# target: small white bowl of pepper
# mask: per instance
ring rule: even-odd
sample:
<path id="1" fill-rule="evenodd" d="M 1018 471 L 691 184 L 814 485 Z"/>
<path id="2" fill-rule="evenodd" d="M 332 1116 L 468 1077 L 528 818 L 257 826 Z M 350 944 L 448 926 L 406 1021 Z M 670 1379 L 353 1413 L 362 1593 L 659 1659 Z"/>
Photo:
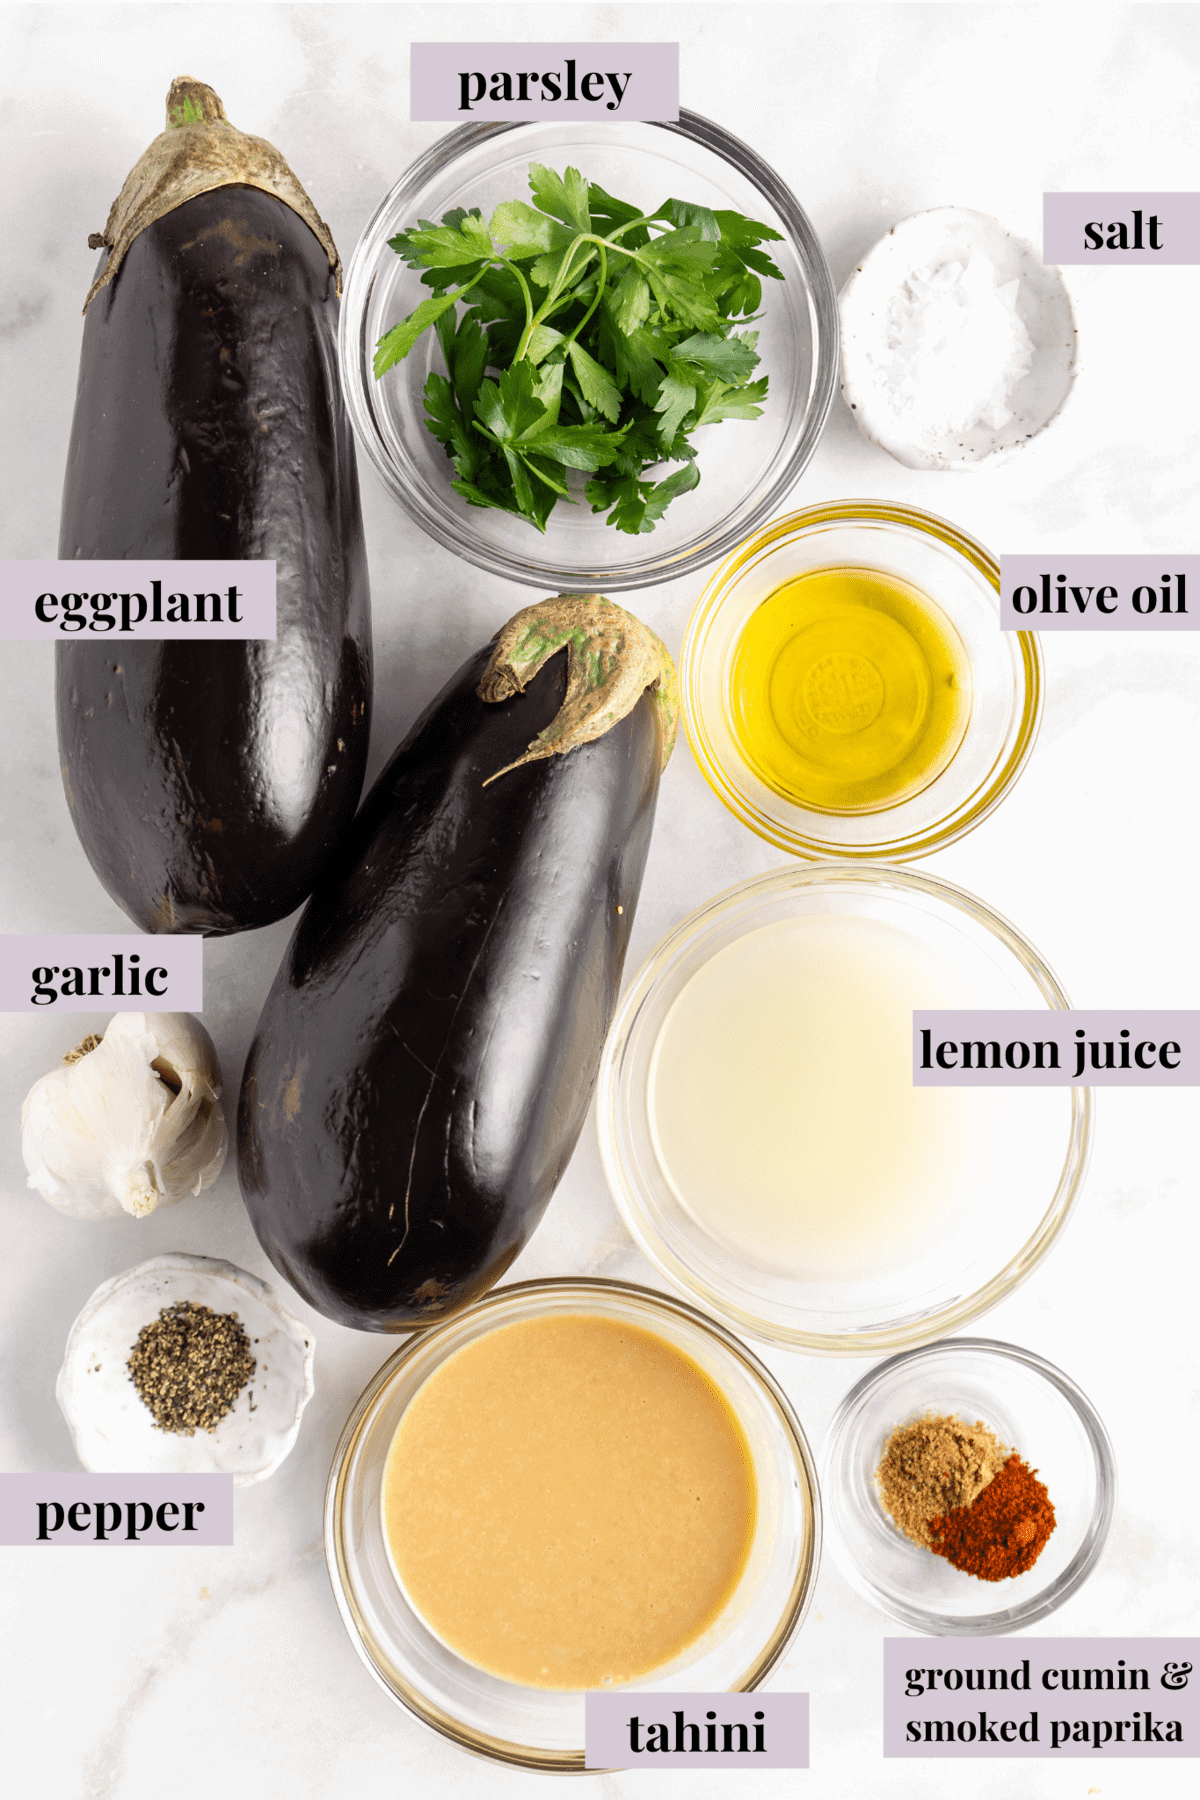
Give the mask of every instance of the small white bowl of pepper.
<path id="1" fill-rule="evenodd" d="M 830 1428 L 823 1455 L 822 1491 L 828 1510 L 830 1554 L 857 1592 L 905 1627 L 935 1635 L 979 1636 L 1018 1631 L 1056 1610 L 1088 1577 L 1103 1551 L 1116 1503 L 1116 1469 L 1108 1434 L 1090 1402 L 1063 1372 L 1028 1350 L 990 1340 L 958 1337 L 935 1343 L 877 1364 L 844 1398 Z"/>
<path id="2" fill-rule="evenodd" d="M 258 1277 L 223 1260 L 177 1253 L 158 1256 L 100 1285 L 72 1326 L 56 1391 L 82 1466 L 91 1472 L 232 1473 L 237 1488 L 263 1480 L 278 1468 L 296 1441 L 304 1409 L 313 1393 L 314 1339 Z"/>

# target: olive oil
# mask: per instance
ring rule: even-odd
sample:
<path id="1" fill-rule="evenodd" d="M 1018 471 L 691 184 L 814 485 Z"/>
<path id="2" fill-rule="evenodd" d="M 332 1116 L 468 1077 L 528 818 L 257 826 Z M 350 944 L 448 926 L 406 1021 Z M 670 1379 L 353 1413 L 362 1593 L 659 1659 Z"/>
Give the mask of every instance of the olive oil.
<path id="1" fill-rule="evenodd" d="M 972 691 L 968 654 L 950 621 L 931 599 L 895 575 L 864 567 L 828 567 L 806 571 L 768 595 L 748 620 L 735 651 L 729 699 L 733 729 L 743 756 L 762 781 L 783 798 L 820 812 L 849 813 L 881 811 L 914 797 L 935 780 L 958 751 L 970 719 Z"/>

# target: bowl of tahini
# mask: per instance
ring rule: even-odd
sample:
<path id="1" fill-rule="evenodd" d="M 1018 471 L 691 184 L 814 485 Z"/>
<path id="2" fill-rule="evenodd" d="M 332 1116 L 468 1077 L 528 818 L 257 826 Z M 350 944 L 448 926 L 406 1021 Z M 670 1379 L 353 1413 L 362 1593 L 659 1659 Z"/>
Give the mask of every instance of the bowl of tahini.
<path id="1" fill-rule="evenodd" d="M 820 1555 L 820 1505 L 812 1458 L 799 1420 L 770 1374 L 731 1333 L 687 1304 L 640 1287 L 605 1280 L 566 1278 L 501 1287 L 448 1322 L 414 1335 L 377 1373 L 350 1414 L 334 1459 L 326 1496 L 325 1546 L 335 1596 L 354 1648 L 384 1692 L 431 1728 L 461 1747 L 514 1767 L 562 1773 L 583 1768 L 587 1691 L 739 1693 L 758 1687 L 782 1656 L 809 1605 Z"/>

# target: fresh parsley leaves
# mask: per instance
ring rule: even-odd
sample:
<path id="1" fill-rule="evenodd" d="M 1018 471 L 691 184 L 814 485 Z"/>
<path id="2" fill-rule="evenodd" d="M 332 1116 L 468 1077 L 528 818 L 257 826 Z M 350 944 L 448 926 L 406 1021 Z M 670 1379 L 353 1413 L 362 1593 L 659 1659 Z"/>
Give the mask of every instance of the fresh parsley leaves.
<path id="1" fill-rule="evenodd" d="M 763 280 L 784 278 L 762 245 L 781 234 L 738 214 L 670 199 L 648 216 L 568 168 L 562 174 L 531 163 L 528 178 L 534 206 L 518 199 L 500 204 L 486 223 L 478 209 L 455 208 L 437 224 L 424 219 L 389 242 L 433 292 L 379 341 L 373 364 L 377 379 L 405 358 L 427 327 L 436 330 L 447 374 L 431 373 L 425 387 L 426 426 L 443 446 L 456 474 L 452 487 L 471 504 L 516 513 L 542 531 L 558 499 L 572 499 L 569 475 L 583 472 L 587 502 L 616 529 L 632 534 L 649 533 L 674 499 L 696 487 L 700 477 L 690 436 L 703 425 L 760 416 L 768 378 L 750 379 L 759 362 L 756 331 L 743 329 L 759 313 Z M 682 465 L 662 480 L 644 478 L 664 462 Z"/>

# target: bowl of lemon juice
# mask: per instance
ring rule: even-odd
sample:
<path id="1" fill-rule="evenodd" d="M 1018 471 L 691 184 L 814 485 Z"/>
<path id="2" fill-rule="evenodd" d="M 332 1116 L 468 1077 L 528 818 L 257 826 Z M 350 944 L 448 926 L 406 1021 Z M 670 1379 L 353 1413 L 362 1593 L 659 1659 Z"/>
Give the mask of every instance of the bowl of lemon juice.
<path id="1" fill-rule="evenodd" d="M 745 882 L 697 910 L 665 938 L 624 997 L 605 1049 L 597 1094 L 601 1148 L 611 1188 L 630 1233 L 664 1278 L 742 1334 L 815 1353 L 874 1355 L 911 1347 L 965 1327 L 1026 1279 L 1059 1237 L 1082 1185 L 1091 1137 L 1091 1095 L 1086 1088 L 914 1087 L 913 1012 L 918 1009 L 1061 1008 L 1070 1003 L 1041 955 L 1014 927 L 965 890 L 899 868 L 844 861 L 784 868 Z"/>
<path id="2" fill-rule="evenodd" d="M 689 739 L 703 773 L 724 804 L 761 836 L 794 854 L 907 861 L 924 855 L 962 836 L 995 808 L 1023 769 L 1035 739 L 1042 707 L 1041 661 L 1035 634 L 999 630 L 999 565 L 984 548 L 947 522 L 913 508 L 872 501 L 848 501 L 804 510 L 777 521 L 732 554 L 711 579 L 689 623 L 681 659 L 683 707 Z"/>

